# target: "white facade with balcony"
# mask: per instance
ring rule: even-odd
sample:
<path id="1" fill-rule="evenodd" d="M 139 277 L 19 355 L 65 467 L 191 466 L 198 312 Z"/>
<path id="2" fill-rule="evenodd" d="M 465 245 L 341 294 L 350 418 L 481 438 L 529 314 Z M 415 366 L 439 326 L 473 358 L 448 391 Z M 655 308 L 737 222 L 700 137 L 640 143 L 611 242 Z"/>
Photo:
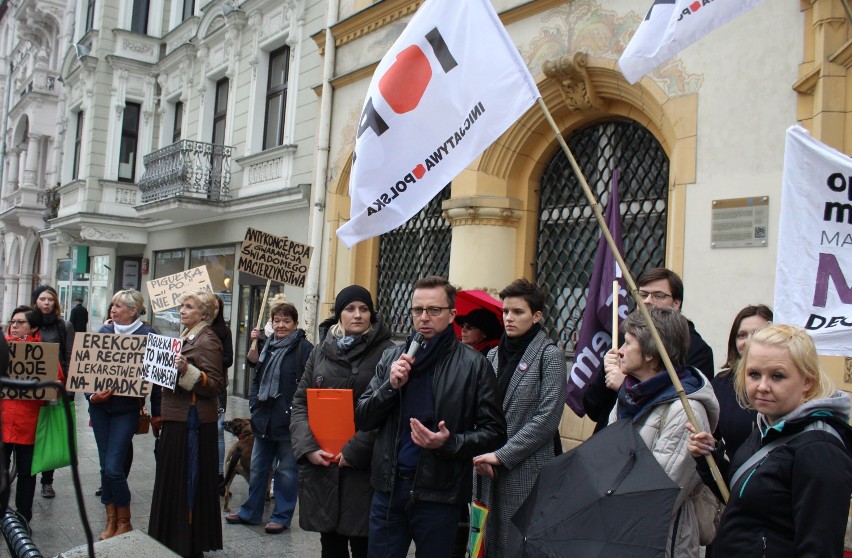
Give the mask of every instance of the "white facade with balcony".
<path id="1" fill-rule="evenodd" d="M 45 228 L 46 206 L 50 201 L 53 189 L 61 180 L 62 145 L 64 140 L 64 89 L 60 75 L 61 60 L 70 43 L 71 15 L 66 0 L 24 0 L 18 2 L 0 1 L 0 168 L 0 229 L 2 236 L 2 250 L 0 254 L 0 282 L 2 289 L 0 300 L 0 313 L 3 323 L 9 316 L 5 315 L 19 303 L 29 303 L 32 290 L 51 270 L 52 248 L 38 233 Z"/>
<path id="2" fill-rule="evenodd" d="M 256 316 L 265 280 L 236 273 L 236 257 L 248 226 L 309 244 L 309 219 L 318 97 L 313 88 L 321 81 L 319 50 L 310 37 L 324 26 L 325 4 L 302 0 L 24 0 L 8 10 L 0 22 L 0 88 L 11 84 L 11 103 L 7 108 L 0 217 L 4 233 L 1 280 L 5 286 L 4 307 L 28 301 L 34 284 L 54 284 L 66 309 L 81 295 L 90 311 L 90 326 L 95 331 L 115 290 L 128 287 L 145 291 L 145 281 L 191 267 L 207 265 L 215 291 L 223 297 L 237 348 L 241 348 Z M 176 326 L 168 316 L 145 316 L 165 334 L 176 333 Z M 272 286 L 283 291 L 301 309 L 303 288 Z M 245 392 L 245 377 L 235 372 L 235 393 Z M 72 271 L 71 253 L 86 259 Z M 242 370 L 243 355 L 238 349 L 235 369 Z"/>

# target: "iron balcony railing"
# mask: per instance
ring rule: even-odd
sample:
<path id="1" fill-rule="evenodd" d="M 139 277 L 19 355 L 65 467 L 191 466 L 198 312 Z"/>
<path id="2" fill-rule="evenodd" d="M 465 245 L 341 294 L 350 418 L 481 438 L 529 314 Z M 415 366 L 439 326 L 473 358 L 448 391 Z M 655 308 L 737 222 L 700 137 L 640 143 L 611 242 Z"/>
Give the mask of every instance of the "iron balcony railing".
<path id="1" fill-rule="evenodd" d="M 143 159 L 145 171 L 138 183 L 142 196 L 142 203 L 148 203 L 188 194 L 200 194 L 212 201 L 229 200 L 230 160 L 233 147 L 188 140 L 181 140 L 171 145 L 147 155 Z"/>

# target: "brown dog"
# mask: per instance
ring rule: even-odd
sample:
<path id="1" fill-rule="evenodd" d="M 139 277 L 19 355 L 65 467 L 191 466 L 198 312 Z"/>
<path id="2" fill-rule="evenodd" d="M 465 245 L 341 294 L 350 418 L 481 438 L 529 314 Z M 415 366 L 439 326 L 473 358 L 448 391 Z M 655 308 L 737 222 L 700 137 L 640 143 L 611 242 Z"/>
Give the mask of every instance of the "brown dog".
<path id="1" fill-rule="evenodd" d="M 250 419 L 237 418 L 223 422 L 223 429 L 237 437 L 238 441 L 233 444 L 226 454 L 224 473 L 224 496 L 223 511 L 230 512 L 229 501 L 231 496 L 230 487 L 233 480 L 237 475 L 241 475 L 248 484 L 250 477 L 252 452 L 254 443 L 254 438 Z M 266 493 L 268 501 L 272 498 L 271 490 L 272 472 L 271 470 Z"/>
<path id="2" fill-rule="evenodd" d="M 238 474 L 244 477 L 247 483 L 249 482 L 251 466 L 251 458 L 254 441 L 250 419 L 236 418 L 231 420 L 223 422 L 223 428 L 238 438 L 238 441 L 233 444 L 226 454 L 224 473 L 224 498 L 223 511 L 230 512 L 229 501 L 231 496 L 230 487 L 232 481 Z"/>

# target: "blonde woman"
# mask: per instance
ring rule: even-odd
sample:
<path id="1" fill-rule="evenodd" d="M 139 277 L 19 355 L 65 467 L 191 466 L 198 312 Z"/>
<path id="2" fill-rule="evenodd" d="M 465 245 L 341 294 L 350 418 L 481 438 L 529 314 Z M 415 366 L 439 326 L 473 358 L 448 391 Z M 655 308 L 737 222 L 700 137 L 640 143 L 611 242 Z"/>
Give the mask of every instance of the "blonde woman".
<path id="1" fill-rule="evenodd" d="M 114 388 L 88 395 L 90 419 L 98 450 L 101 480 L 101 501 L 105 507 L 107 523 L 99 538 L 103 540 L 132 530 L 130 505 L 131 495 L 127 479 L 126 463 L 129 454 L 132 458 L 132 439 L 138 428 L 141 408 L 144 403 L 144 398 L 114 395 Z M 145 335 L 156 331 L 141 320 L 146 310 L 142 294 L 135 290 L 120 290 L 113 296 L 111 306 L 111 323 L 102 325 L 98 333 Z"/>
<path id="2" fill-rule="evenodd" d="M 203 552 L 222 549 L 222 536 L 218 490 L 217 397 L 224 384 L 222 365 L 222 344 L 210 326 L 215 314 L 216 296 L 208 291 L 192 291 L 181 296 L 179 313 L 182 330 L 183 348 L 174 361 L 179 374 L 176 390 L 163 389 L 161 408 L 162 427 L 148 534 L 182 556 L 189 557 L 201 556 Z"/>
<path id="3" fill-rule="evenodd" d="M 852 487 L 852 430 L 849 426 L 850 402 L 848 394 L 835 390 L 821 368 L 814 343 L 804 329 L 776 323 L 756 332 L 744 350 L 733 381 L 737 396 L 742 405 L 757 412 L 757 428 L 736 453 L 728 468 L 724 460 L 717 460 L 728 482 L 731 494 L 713 544 L 714 556 L 793 558 L 805 556 L 842 557 L 844 548 L 844 537 Z M 715 439 L 707 432 L 694 432 L 691 426 L 688 449 L 695 458 L 707 455 L 715 446 Z M 698 469 L 706 485 L 716 488 L 704 459 L 698 459 Z"/>

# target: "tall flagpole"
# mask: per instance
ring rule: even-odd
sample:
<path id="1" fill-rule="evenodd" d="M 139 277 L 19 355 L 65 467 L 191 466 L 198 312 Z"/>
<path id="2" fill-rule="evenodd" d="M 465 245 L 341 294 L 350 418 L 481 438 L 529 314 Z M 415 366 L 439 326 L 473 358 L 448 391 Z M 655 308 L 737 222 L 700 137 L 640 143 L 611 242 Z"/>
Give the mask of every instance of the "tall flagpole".
<path id="1" fill-rule="evenodd" d="M 598 202 L 588 184 L 577 162 L 548 109 L 540 95 L 537 101 L 557 140 L 570 163 L 575 175 L 580 183 L 588 202 L 592 209 L 600 228 L 627 283 L 631 295 L 637 303 L 636 305 L 648 327 L 661 358 L 683 407 L 688 420 L 697 428 L 698 424 L 692 408 L 657 330 L 643 301 L 639 296 L 635 282 L 608 228 Z M 714 478 L 726 504 L 729 497 L 729 492 L 716 463 L 712 455 L 706 455 L 707 460 Z"/>

